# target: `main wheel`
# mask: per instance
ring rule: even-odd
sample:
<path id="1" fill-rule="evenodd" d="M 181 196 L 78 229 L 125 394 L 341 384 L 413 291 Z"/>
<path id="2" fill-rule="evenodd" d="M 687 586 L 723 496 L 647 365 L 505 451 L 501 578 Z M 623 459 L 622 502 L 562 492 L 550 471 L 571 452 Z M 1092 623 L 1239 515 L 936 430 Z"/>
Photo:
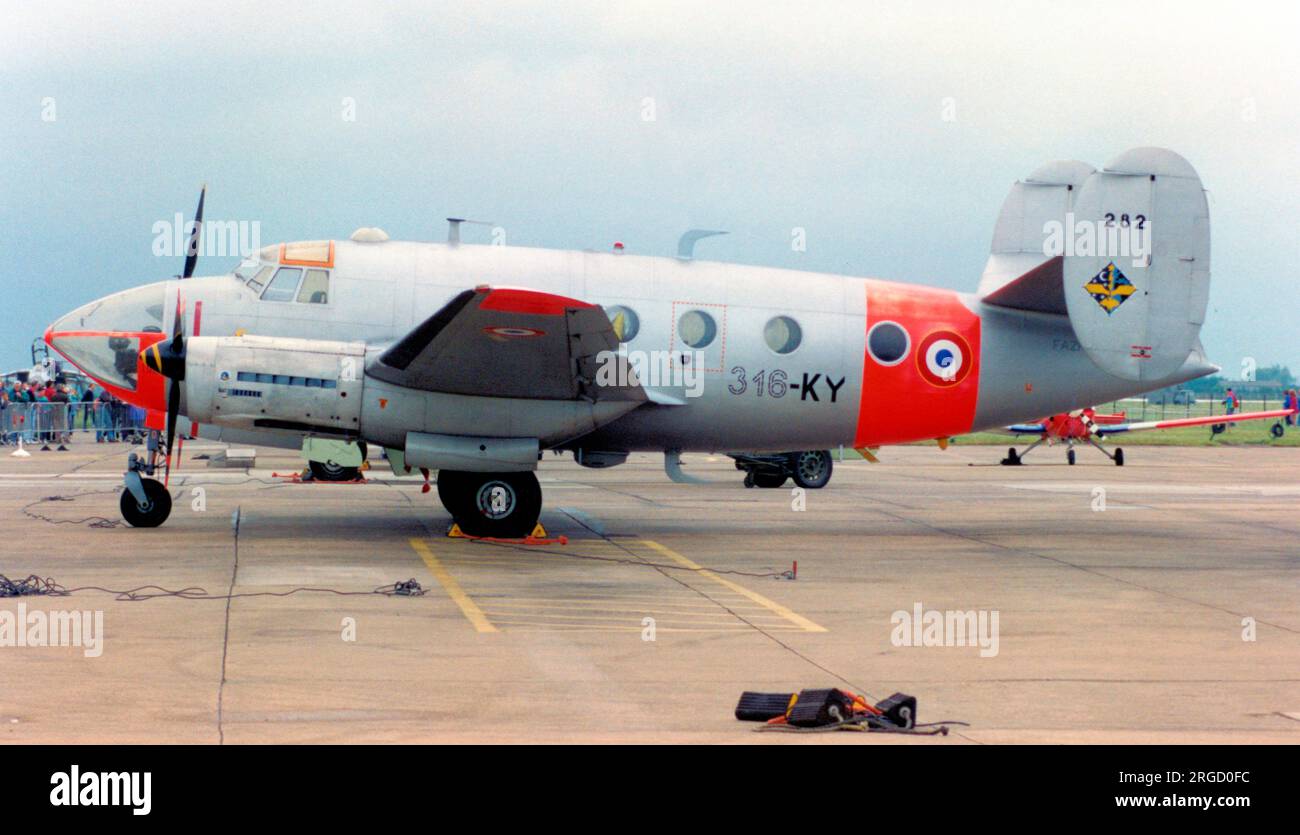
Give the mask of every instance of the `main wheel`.
<path id="1" fill-rule="evenodd" d="M 172 507 L 172 499 L 169 492 L 161 483 L 153 479 L 141 479 L 147 502 L 140 504 L 130 490 L 124 490 L 120 499 L 120 510 L 125 520 L 133 527 L 150 528 L 159 526 L 169 517 Z"/>
<path id="2" fill-rule="evenodd" d="M 1280 422 L 1276 422 L 1270 429 L 1270 433 L 1274 439 L 1278 439 L 1283 437 L 1285 432 L 1284 425 Z"/>
<path id="3" fill-rule="evenodd" d="M 770 489 L 779 488 L 783 486 L 787 479 L 786 474 L 778 474 L 759 472 L 753 473 L 753 482 L 757 487 Z"/>
<path id="4" fill-rule="evenodd" d="M 1007 457 L 999 461 L 1003 465 L 1010 466 L 1021 465 L 1021 460 L 1015 448 L 1009 448 Z"/>
<path id="5" fill-rule="evenodd" d="M 542 504 L 542 494 L 535 474 L 530 471 L 509 473 L 455 473 L 446 487 L 447 495 L 443 502 L 452 513 L 462 531 L 472 536 L 508 538 L 517 538 L 529 536 L 536 526 Z M 444 490 L 443 483 L 448 471 L 439 471 L 440 498 Z"/>
<path id="6" fill-rule="evenodd" d="M 825 486 L 831 479 L 833 464 L 830 452 L 826 450 L 799 451 L 792 454 L 792 476 L 795 483 L 800 487 L 810 489 L 819 489 Z"/>
<path id="7" fill-rule="evenodd" d="M 1069 465 L 1074 465 L 1076 462 L 1076 454 L 1074 449 L 1069 449 L 1067 452 L 1067 461 Z"/>
<path id="8" fill-rule="evenodd" d="M 332 461 L 324 462 L 308 461 L 313 478 L 320 481 L 340 482 L 353 481 L 357 480 L 360 475 L 359 467 L 342 466 Z"/>
<path id="9" fill-rule="evenodd" d="M 1114 461 L 1117 466 L 1124 466 L 1124 456 L 1122 448 L 1116 448 L 1114 455 Z"/>
<path id="10" fill-rule="evenodd" d="M 458 520 L 468 515 L 470 507 L 469 486 L 466 482 L 467 473 L 448 470 L 439 470 L 437 474 L 436 485 L 439 498 L 444 507 L 452 516 Z"/>

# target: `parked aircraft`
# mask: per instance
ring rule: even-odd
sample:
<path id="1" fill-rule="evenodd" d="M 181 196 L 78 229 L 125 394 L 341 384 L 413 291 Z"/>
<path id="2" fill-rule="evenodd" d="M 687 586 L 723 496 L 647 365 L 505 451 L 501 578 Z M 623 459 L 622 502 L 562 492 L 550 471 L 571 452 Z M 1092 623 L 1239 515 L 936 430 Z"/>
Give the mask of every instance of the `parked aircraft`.
<path id="1" fill-rule="evenodd" d="M 119 396 L 156 413 L 147 452 L 128 459 L 121 511 L 134 526 L 158 526 L 171 511 L 164 480 L 178 423 L 185 416 L 199 437 L 296 448 L 321 439 L 386 447 L 397 471 L 437 470 L 438 495 L 451 515 L 472 535 L 519 536 L 532 531 L 543 502 L 535 471 L 544 450 L 569 451 L 586 467 L 616 466 L 634 451 L 663 451 L 669 474 L 680 476 L 682 451 L 745 451 L 746 455 L 939 439 L 1166 387 L 1214 372 L 1198 341 L 1209 289 L 1209 220 L 1205 193 L 1196 172 L 1182 157 L 1164 149 L 1140 148 L 1119 155 L 1100 170 L 1081 162 L 1051 162 L 1014 184 L 996 224 L 993 245 L 976 294 L 862 278 L 674 258 L 465 244 L 400 242 L 371 227 L 348 238 L 268 245 L 228 274 L 195 278 L 198 224 L 181 277 L 106 296 L 62 317 L 45 333 L 48 344 Z M 1153 244 L 1143 256 L 1112 246 L 1133 231 Z M 1070 230 L 1064 248 L 1044 236 L 1050 227 Z"/>
<path id="2" fill-rule="evenodd" d="M 1043 443 L 1064 442 L 1067 446 L 1067 463 L 1073 466 L 1076 462 L 1075 443 L 1086 443 L 1098 449 L 1118 466 L 1124 466 L 1123 448 L 1116 448 L 1113 454 L 1107 451 L 1101 441 L 1111 436 L 1129 432 L 1209 425 L 1213 434 L 1220 434 L 1229 423 L 1266 419 L 1278 420 L 1271 430 L 1274 437 L 1281 437 L 1284 432 L 1280 419 L 1296 414 L 1296 410 L 1286 409 L 1241 413 L 1232 415 L 1214 415 L 1155 421 L 1128 422 L 1122 415 L 1102 415 L 1089 408 L 1074 412 L 1057 414 L 1033 423 L 1011 425 L 1004 428 L 1007 433 L 1018 435 L 1029 434 L 1040 437 L 1020 453 L 1013 447 L 1009 449 L 1008 454 L 1000 463 L 1004 465 L 1020 465 L 1025 455 Z"/>

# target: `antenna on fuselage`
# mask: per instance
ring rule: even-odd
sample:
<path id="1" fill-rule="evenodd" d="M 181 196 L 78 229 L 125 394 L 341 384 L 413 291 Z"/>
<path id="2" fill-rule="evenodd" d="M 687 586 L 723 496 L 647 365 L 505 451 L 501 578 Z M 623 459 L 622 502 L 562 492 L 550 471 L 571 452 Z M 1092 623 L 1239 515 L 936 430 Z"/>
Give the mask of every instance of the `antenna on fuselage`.
<path id="1" fill-rule="evenodd" d="M 493 222 L 475 220 L 460 218 L 448 217 L 446 219 L 449 225 L 448 230 L 447 243 L 453 246 L 457 245 L 461 242 L 460 227 L 461 223 L 467 223 L 486 226 L 493 226 Z"/>
<path id="2" fill-rule="evenodd" d="M 678 258 L 684 260 L 692 260 L 695 243 L 700 240 L 709 237 L 729 234 L 724 230 L 690 229 L 679 238 L 677 254 Z"/>

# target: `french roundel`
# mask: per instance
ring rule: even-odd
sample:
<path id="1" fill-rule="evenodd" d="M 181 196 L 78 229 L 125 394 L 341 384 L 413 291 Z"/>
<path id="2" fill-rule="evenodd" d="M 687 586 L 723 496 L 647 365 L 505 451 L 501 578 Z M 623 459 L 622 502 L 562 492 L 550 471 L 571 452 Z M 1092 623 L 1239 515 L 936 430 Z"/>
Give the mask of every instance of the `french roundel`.
<path id="1" fill-rule="evenodd" d="M 925 380 L 934 385 L 944 387 L 958 384 L 968 375 L 972 361 L 971 352 L 967 343 L 960 335 L 950 331 L 939 331 L 929 335 L 920 343 L 917 353 L 918 370 Z"/>
<path id="2" fill-rule="evenodd" d="M 532 328 L 522 327 L 495 326 L 483 328 L 483 332 L 493 336 L 511 338 L 530 338 L 544 335 L 544 331 Z"/>

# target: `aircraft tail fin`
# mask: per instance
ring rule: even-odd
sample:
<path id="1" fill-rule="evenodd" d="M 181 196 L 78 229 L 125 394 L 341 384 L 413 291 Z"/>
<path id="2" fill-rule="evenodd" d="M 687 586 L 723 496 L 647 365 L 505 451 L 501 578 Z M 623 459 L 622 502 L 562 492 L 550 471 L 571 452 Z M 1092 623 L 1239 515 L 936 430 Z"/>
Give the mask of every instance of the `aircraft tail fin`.
<path id="1" fill-rule="evenodd" d="M 1138 148 L 1120 154 L 1102 169 L 1085 174 L 1082 163 L 1052 163 L 1014 186 L 999 218 L 993 250 L 979 288 L 985 304 L 1068 315 L 1081 346 L 1098 366 L 1117 378 L 1159 381 L 1180 370 L 1195 347 L 1208 303 L 1210 272 L 1210 237 L 1208 207 L 1203 186 L 1192 166 L 1178 154 L 1160 148 Z"/>
<path id="2" fill-rule="evenodd" d="M 985 297 L 1031 273 L 1054 257 L 1045 251 L 1045 227 L 1050 223 L 1064 224 L 1072 211 L 1078 190 L 1095 170 L 1093 166 L 1080 161 L 1062 160 L 1041 166 L 1024 179 L 1016 182 L 1004 202 L 995 226 L 990 255 L 979 284 L 979 295 Z"/>

